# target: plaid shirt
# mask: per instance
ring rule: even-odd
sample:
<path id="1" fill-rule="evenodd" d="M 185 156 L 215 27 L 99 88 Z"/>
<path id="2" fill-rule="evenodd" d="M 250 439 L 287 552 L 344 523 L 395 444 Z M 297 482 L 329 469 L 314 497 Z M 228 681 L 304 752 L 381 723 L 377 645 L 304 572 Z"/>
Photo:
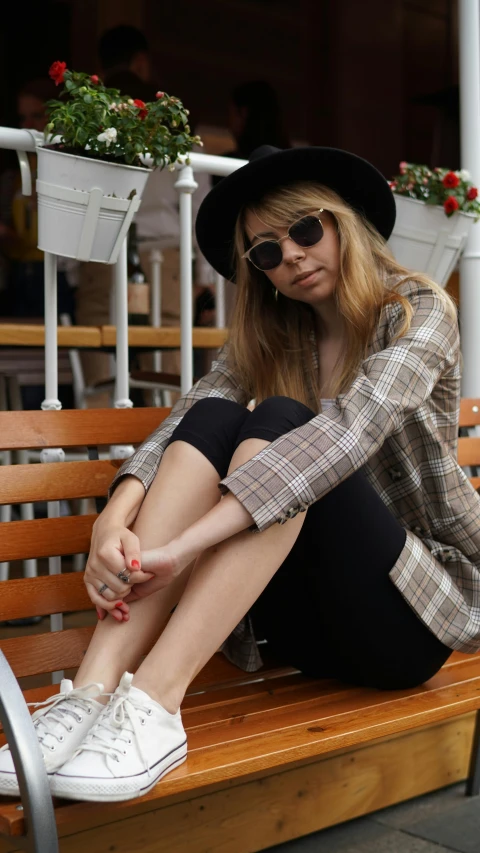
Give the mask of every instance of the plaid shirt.
<path id="1" fill-rule="evenodd" d="M 265 530 L 275 522 L 282 524 L 314 503 L 361 467 L 383 501 L 407 532 L 406 543 L 390 574 L 393 583 L 425 624 L 448 647 L 466 652 L 476 652 L 480 646 L 480 498 L 456 461 L 460 391 L 460 358 L 458 325 L 447 314 L 441 298 L 425 285 L 409 281 L 399 287 L 414 309 L 410 331 L 395 341 L 404 313 L 399 302 L 384 306 L 375 335 L 350 389 L 336 398 L 333 406 L 273 442 L 219 483 L 221 491 L 231 491 L 254 518 L 256 532 Z M 156 474 L 165 445 L 182 416 L 198 399 L 217 396 L 247 405 L 247 396 L 227 363 L 227 343 L 209 373 L 175 404 L 171 414 L 122 467 L 114 482 L 127 473 L 138 477 L 148 490 Z M 221 647 L 228 658 L 247 671 L 257 670 L 262 663 L 248 613 Z"/>

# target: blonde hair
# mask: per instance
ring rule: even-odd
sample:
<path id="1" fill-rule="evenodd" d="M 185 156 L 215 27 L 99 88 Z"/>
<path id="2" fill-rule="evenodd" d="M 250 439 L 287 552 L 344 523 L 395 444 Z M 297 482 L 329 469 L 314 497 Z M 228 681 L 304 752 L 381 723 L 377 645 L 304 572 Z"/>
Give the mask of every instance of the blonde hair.
<path id="1" fill-rule="evenodd" d="M 270 396 L 288 396 L 303 402 L 316 412 L 320 409 L 320 386 L 312 349 L 312 333 L 316 341 L 315 314 L 310 305 L 278 295 L 264 274 L 241 256 L 249 246 L 245 225 L 247 212 L 255 213 L 269 227 L 285 227 L 285 223 L 294 221 L 300 211 L 324 209 L 333 215 L 337 227 L 340 251 L 340 272 L 335 291 L 336 308 L 345 320 L 346 340 L 343 358 L 334 371 L 331 383 L 332 397 L 348 390 L 366 353 L 368 345 L 374 334 L 383 306 L 391 302 L 399 302 L 404 310 L 404 318 L 397 337 L 403 336 L 409 329 L 413 313 L 410 302 L 397 290 L 405 281 L 412 280 L 425 284 L 439 295 L 452 319 L 456 321 L 456 306 L 447 293 L 426 275 L 411 272 L 396 262 L 387 245 L 375 228 L 331 189 L 311 182 L 298 182 L 269 192 L 259 203 L 245 206 L 237 219 L 234 248 L 235 256 L 237 297 L 229 338 L 229 361 L 246 393 L 258 403 Z"/>

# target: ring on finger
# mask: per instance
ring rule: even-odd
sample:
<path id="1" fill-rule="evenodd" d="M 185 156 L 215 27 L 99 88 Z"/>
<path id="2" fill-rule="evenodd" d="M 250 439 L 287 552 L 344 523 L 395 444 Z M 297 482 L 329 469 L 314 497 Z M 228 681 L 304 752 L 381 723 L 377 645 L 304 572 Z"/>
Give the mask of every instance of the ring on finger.
<path id="1" fill-rule="evenodd" d="M 98 589 L 98 593 L 101 595 L 108 589 L 109 589 L 108 585 L 105 583 L 101 585 L 102 586 Z"/>
<path id="2" fill-rule="evenodd" d="M 116 574 L 116 576 L 123 582 L 129 584 L 130 582 L 130 575 L 125 572 L 126 571 L 122 571 Z"/>

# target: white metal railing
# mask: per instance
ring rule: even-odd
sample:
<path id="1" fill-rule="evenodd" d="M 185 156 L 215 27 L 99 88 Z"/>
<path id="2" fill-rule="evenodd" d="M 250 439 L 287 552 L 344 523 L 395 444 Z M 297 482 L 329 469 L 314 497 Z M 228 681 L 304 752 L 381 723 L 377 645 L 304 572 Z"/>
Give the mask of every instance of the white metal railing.
<path id="1" fill-rule="evenodd" d="M 180 194 L 180 278 L 181 300 L 181 392 L 186 393 L 192 385 L 193 375 L 192 301 L 192 195 L 197 187 L 194 176 L 194 171 L 221 176 L 227 175 L 243 165 L 245 161 L 195 153 L 190 155 L 190 165 L 176 164 L 178 175 L 175 185 Z M 42 404 L 43 410 L 60 410 L 61 405 L 58 395 L 57 273 L 57 255 L 45 251 L 44 306 L 45 342 L 45 398 Z M 122 408 L 133 406 L 129 396 L 128 349 L 127 258 L 127 243 L 125 238 L 118 259 L 114 266 L 116 335 L 116 360 L 115 407 Z M 44 135 L 36 131 L 0 127 L 0 147 L 16 151 L 21 172 L 23 195 L 30 195 L 32 191 L 31 173 L 27 153 L 33 152 L 44 143 Z M 41 451 L 41 462 L 64 461 L 65 455 L 61 448 Z M 154 296 L 155 323 L 160 324 L 160 285 L 159 270 L 161 258 L 156 258 L 158 294 Z M 223 281 L 217 276 L 218 318 L 225 322 L 223 291 Z M 116 446 L 111 448 L 111 457 L 126 458 L 132 454 L 133 446 Z M 49 557 L 48 562 L 49 575 L 61 572 L 61 557 Z M 51 631 L 61 630 L 64 616 L 60 613 L 50 616 Z M 60 502 L 48 502 L 48 517 L 58 517 L 60 513 Z M 0 562 L 0 581 L 8 576 L 8 564 Z M 58 683 L 64 674 L 57 672 L 52 674 L 52 682 Z M 8 520 L 8 508 L 2 508 L 0 521 Z M 148 157 L 143 164 L 149 166 L 154 165 Z"/>
<path id="2" fill-rule="evenodd" d="M 244 160 L 194 153 L 189 156 L 190 164 L 176 164 L 178 175 L 175 186 L 179 193 L 180 237 L 180 318 L 181 332 L 181 392 L 186 393 L 192 385 L 193 378 L 192 299 L 192 270 L 193 250 L 192 195 L 197 188 L 195 171 L 218 176 L 226 176 L 245 164 Z M 42 409 L 61 409 L 61 404 L 58 398 L 57 288 L 57 255 L 45 252 L 45 399 L 42 404 Z M 115 407 L 132 407 L 129 394 L 128 351 L 127 262 L 127 248 L 125 239 L 115 269 L 116 357 L 116 378 Z M 0 147 L 17 151 L 22 178 L 22 192 L 26 195 L 32 193 L 31 178 L 27 152 L 33 152 L 44 143 L 44 136 L 37 131 L 0 127 Z M 217 307 L 217 325 L 225 324 L 225 303 L 222 277 L 216 276 Z M 145 166 L 153 166 L 151 157 L 142 159 Z M 155 302 L 155 315 L 159 313 Z"/>

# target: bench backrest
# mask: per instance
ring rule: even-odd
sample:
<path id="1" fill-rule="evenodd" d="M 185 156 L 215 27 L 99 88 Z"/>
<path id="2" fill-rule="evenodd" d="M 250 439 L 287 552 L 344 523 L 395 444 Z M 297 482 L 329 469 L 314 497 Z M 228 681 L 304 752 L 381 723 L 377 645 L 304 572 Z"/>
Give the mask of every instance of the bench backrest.
<path id="1" fill-rule="evenodd" d="M 459 438 L 457 458 L 460 466 L 475 468 L 480 467 L 480 438 L 473 435 Z M 461 400 L 459 427 L 461 428 L 475 430 L 480 435 L 480 399 L 465 398 Z M 480 489 L 480 476 L 471 476 L 470 479 L 476 489 Z"/>
<path id="2" fill-rule="evenodd" d="M 140 408 L 132 410 L 75 410 L 55 412 L 6 412 L 0 414 L 0 449 L 71 448 L 140 443 L 160 424 L 170 411 L 165 408 Z M 120 463 L 116 461 L 86 461 L 0 466 L 0 504 L 12 504 L 105 497 L 112 479 Z M 93 514 L 0 523 L 0 562 L 71 555 L 88 552 L 92 527 L 97 515 Z M 67 572 L 63 574 L 16 579 L 0 582 L 0 621 L 94 610 L 84 588 L 82 573 Z M 49 673 L 78 667 L 93 631 L 94 617 L 89 625 L 51 632 L 45 620 L 36 633 L 0 639 L 0 645 L 18 679 L 41 674 L 49 681 Z M 458 460 L 462 466 L 480 466 L 480 437 L 459 438 Z M 480 400 L 462 400 L 460 426 L 467 427 L 480 426 Z M 27 701 L 39 701 L 52 693 L 52 685 L 47 684 L 25 690 Z M 473 477 L 475 487 L 480 486 L 480 477 Z"/>
<path id="3" fill-rule="evenodd" d="M 133 409 L 4 412 L 0 413 L 0 450 L 63 448 L 84 448 L 86 460 L 0 466 L 0 505 L 105 497 L 112 479 L 121 463 L 115 460 L 88 460 L 86 450 L 100 446 L 140 444 L 169 414 L 169 408 L 141 408 Z M 7 561 L 64 556 L 88 552 L 92 527 L 97 515 L 92 513 L 87 515 L 71 515 L 64 517 L 5 522 L 0 524 L 0 561 Z M 28 617 L 93 610 L 84 587 L 82 573 L 69 573 L 9 580 L 0 583 L 0 622 Z M 0 645 L 15 674 L 19 678 L 78 667 L 94 626 L 70 628 L 64 631 L 48 632 L 48 623 L 43 622 L 39 633 L 2 639 Z M 51 685 L 26 691 L 27 701 L 38 701 L 51 693 Z"/>

